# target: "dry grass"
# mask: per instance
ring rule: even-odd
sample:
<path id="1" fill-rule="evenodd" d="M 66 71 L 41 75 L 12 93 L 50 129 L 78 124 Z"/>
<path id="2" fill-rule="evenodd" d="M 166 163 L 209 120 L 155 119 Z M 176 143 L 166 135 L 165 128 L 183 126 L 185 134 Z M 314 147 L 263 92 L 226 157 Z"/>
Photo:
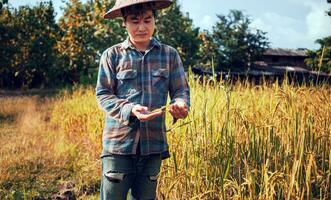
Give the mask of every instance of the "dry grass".
<path id="1" fill-rule="evenodd" d="M 313 87 L 294 87 L 288 84 L 268 86 L 253 86 L 242 84 L 231 86 L 224 84 L 212 86 L 206 82 L 199 84 L 191 78 L 190 83 L 192 91 L 192 108 L 188 118 L 177 122 L 168 134 L 172 157 L 164 161 L 159 181 L 158 195 L 159 199 L 318 199 L 330 199 L 331 151 L 331 106 L 330 87 L 325 86 Z M 93 88 L 76 88 L 73 93 L 65 91 L 51 100 L 41 101 L 36 98 L 0 99 L 1 127 L 0 143 L 1 147 L 0 170 L 0 195 L 14 199 L 13 191 L 31 197 L 52 195 L 65 181 L 75 183 L 74 191 L 83 199 L 98 199 L 88 194 L 97 194 L 100 175 L 100 166 L 99 155 L 101 151 L 101 138 L 103 122 L 103 114 L 96 105 Z M 166 121 L 171 122 L 170 116 Z"/>
<path id="2" fill-rule="evenodd" d="M 0 98 L 0 112 L 2 116 L 0 129 L 1 133 L 0 138 L 1 153 L 0 162 L 0 195 L 1 199 L 14 199 L 38 197 L 42 196 L 47 197 L 58 190 L 57 186 L 59 180 L 71 174 L 66 168 L 65 157 L 58 159 L 54 158 L 55 153 L 53 149 L 54 141 L 55 137 L 50 134 L 47 130 L 47 126 L 49 119 L 49 107 L 53 103 L 39 99 L 35 96 L 15 96 L 17 97 Z"/>
<path id="3" fill-rule="evenodd" d="M 296 87 L 286 84 L 281 87 L 277 85 L 271 86 L 246 86 L 239 84 L 233 87 L 223 85 L 211 88 L 207 83 L 201 86 L 191 80 L 192 96 L 192 109 L 188 121 L 193 121 L 190 125 L 173 131 L 169 136 L 173 154 L 173 158 L 165 162 L 160 183 L 160 195 L 167 199 L 306 199 L 313 198 L 330 199 L 331 139 L 331 103 L 330 88 L 324 86 L 320 87 Z"/>

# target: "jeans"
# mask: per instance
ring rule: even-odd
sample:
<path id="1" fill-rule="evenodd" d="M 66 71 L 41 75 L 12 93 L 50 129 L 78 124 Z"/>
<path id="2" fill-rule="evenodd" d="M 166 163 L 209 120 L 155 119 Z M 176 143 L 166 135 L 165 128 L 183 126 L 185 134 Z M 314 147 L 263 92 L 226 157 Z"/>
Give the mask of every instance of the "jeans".
<path id="1" fill-rule="evenodd" d="M 102 174 L 100 194 L 101 200 L 126 200 L 129 190 L 131 189 L 129 196 L 131 200 L 151 200 L 156 198 L 157 177 L 160 171 L 161 161 L 161 156 L 159 155 L 142 156 L 138 155 L 110 155 L 102 158 Z"/>

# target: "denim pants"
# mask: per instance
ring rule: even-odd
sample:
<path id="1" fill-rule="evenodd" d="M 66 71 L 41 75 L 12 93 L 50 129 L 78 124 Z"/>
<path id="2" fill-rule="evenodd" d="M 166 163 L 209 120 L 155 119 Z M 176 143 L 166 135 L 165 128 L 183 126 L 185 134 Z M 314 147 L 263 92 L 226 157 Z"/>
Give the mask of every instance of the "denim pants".
<path id="1" fill-rule="evenodd" d="M 159 155 L 142 156 L 138 155 L 110 155 L 102 158 L 102 174 L 100 194 L 101 200 L 126 200 L 129 190 L 131 191 L 129 195 L 130 199 L 135 200 L 151 200 L 156 198 L 157 177 L 160 171 L 161 161 L 161 156 Z"/>

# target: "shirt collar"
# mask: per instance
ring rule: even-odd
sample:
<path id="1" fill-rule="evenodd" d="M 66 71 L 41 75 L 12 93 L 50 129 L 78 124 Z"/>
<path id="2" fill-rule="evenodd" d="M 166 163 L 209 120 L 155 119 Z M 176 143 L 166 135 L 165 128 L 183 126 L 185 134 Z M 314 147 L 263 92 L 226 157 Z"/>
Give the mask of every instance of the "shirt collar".
<path id="1" fill-rule="evenodd" d="M 152 36 L 150 44 L 150 48 L 154 47 L 158 47 L 158 49 L 161 45 L 159 41 L 153 37 Z"/>
<path id="2" fill-rule="evenodd" d="M 131 43 L 129 37 L 127 37 L 125 41 L 122 42 L 122 48 L 125 49 L 132 48 L 130 49 L 135 49 L 134 45 Z M 152 49 L 154 47 L 160 47 L 161 45 L 159 41 L 153 37 L 152 37 L 150 41 L 150 44 L 148 49 Z"/>
<path id="3" fill-rule="evenodd" d="M 134 48 L 134 47 L 131 43 L 129 39 L 129 37 L 127 37 L 126 40 L 123 41 L 121 46 L 122 46 L 123 49 L 126 49 L 130 47 L 130 48 Z"/>

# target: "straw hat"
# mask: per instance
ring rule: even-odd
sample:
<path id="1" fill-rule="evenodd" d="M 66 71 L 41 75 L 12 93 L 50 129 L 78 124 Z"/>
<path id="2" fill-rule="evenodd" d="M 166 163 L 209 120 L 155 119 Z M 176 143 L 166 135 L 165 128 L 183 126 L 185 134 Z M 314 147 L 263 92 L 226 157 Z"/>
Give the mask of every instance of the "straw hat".
<path id="1" fill-rule="evenodd" d="M 132 5 L 145 3 L 152 2 L 153 4 L 154 9 L 157 10 L 165 8 L 171 5 L 172 4 L 172 0 L 116 0 L 114 7 L 109 10 L 104 16 L 104 18 L 108 18 L 112 19 L 117 17 L 121 17 L 122 16 L 121 11 L 121 9 Z"/>

